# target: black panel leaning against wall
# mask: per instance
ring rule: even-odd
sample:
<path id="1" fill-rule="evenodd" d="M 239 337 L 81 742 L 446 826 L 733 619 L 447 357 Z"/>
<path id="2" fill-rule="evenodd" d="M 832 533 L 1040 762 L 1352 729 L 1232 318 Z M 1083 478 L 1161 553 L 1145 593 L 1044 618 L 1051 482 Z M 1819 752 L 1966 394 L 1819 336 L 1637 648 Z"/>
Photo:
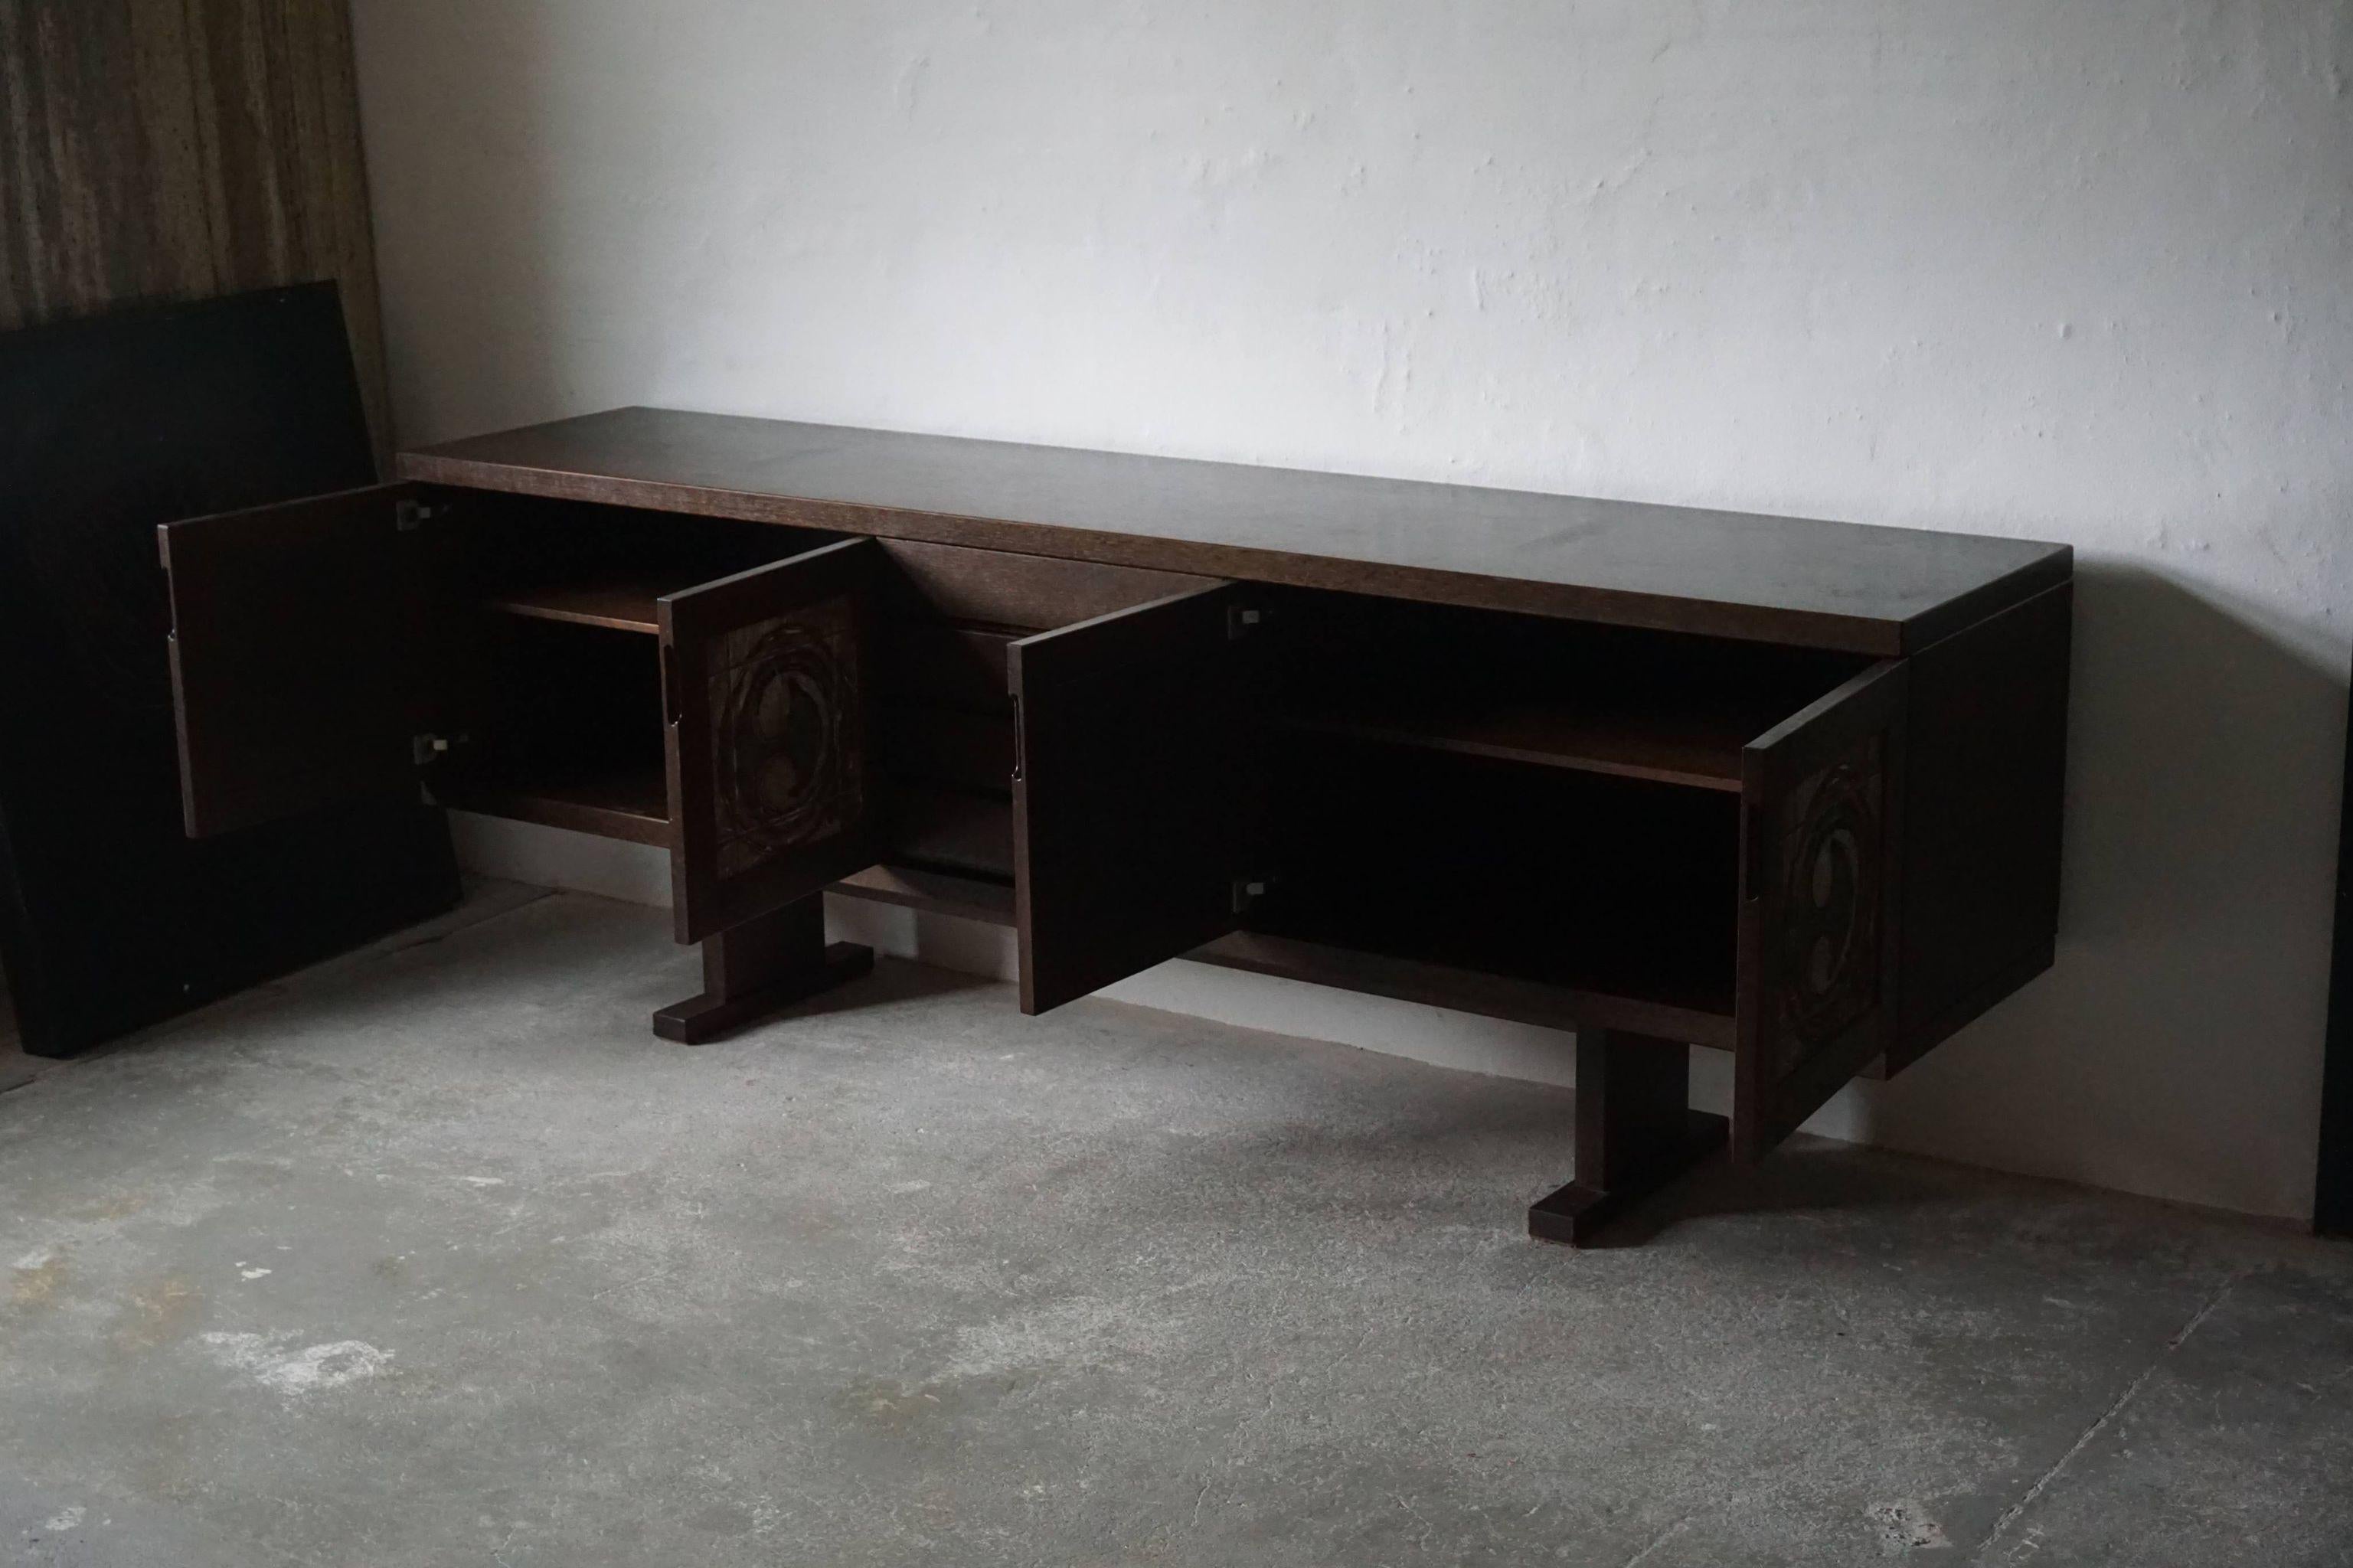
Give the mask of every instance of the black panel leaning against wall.
<path id="1" fill-rule="evenodd" d="M 414 803 L 381 802 L 194 844 L 183 834 L 167 651 L 169 619 L 153 527 L 171 519 L 372 483 L 375 469 L 335 287 L 318 283 L 205 303 L 134 311 L 0 336 L 0 942 L 28 1052 L 66 1055 L 448 908 L 459 887 L 443 816 Z"/>

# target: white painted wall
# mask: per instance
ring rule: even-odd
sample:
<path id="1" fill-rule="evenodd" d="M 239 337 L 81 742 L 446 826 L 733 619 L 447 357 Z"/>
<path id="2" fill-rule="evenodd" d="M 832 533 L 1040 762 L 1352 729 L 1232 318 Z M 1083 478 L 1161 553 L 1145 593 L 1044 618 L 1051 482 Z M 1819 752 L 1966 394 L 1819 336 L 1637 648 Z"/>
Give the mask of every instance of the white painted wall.
<path id="1" fill-rule="evenodd" d="M 2060 966 L 1896 1082 L 1850 1093 L 1827 1125 L 1898 1146 L 2271 1215 L 2306 1212 L 2313 1166 L 2353 510 L 2352 6 L 2323 0 L 354 0 L 397 416 L 409 443 L 634 402 L 2064 539 L 2083 564 L 2064 926 Z M 1299 1010 L 1292 1027 L 1398 1044 L 1344 998 Z M 1464 1025 L 1463 1049 L 1534 1072 L 1529 1042 Z M 1192 1005 L 1245 1007 L 1245 982 L 1185 980 Z"/>

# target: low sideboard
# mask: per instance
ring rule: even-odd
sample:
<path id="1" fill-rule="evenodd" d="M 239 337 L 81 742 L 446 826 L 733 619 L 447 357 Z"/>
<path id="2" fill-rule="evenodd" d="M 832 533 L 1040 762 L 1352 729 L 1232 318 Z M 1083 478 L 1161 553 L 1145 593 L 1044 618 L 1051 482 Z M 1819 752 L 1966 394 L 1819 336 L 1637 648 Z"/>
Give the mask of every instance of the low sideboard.
<path id="1" fill-rule="evenodd" d="M 662 847 L 671 858 L 677 939 L 702 945 L 703 992 L 655 1015 L 658 1035 L 696 1043 L 773 1014 L 871 965 L 866 949 L 824 942 L 826 891 L 997 922 L 1017 931 L 1021 1009 L 1035 1015 L 1176 956 L 1576 1031 L 1575 1179 L 1528 1211 L 1534 1236 L 1577 1243 L 1728 1140 L 1735 1162 L 1757 1160 L 1858 1073 L 1898 1071 L 2052 963 L 2057 918 L 2073 569 L 2066 546 L 1997 538 L 633 408 L 406 452 L 397 483 L 163 527 L 186 828 L 200 837 L 420 784 L 443 805 Z M 1689 1107 L 1690 1046 L 1733 1054 L 1729 1118 Z"/>

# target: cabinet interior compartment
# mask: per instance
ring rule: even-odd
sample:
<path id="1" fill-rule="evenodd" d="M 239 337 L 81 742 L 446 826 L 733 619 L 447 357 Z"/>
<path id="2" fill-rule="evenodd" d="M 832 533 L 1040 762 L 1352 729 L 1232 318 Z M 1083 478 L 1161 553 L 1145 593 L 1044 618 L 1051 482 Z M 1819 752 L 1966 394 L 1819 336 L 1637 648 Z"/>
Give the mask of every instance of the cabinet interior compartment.
<path id="1" fill-rule="evenodd" d="M 1272 697 L 1272 721 L 1287 730 L 1737 794 L 1743 747 L 1870 663 L 1858 656 L 1506 614 L 1331 595 L 1303 595 L 1285 611 L 1289 645 L 1299 650 Z"/>
<path id="2" fill-rule="evenodd" d="M 1728 1021 L 1735 1009 L 1743 747 L 1831 690 L 1869 661 L 1853 656 L 1335 595 L 1301 595 L 1279 611 L 1285 652 L 1262 713 L 1266 798 L 1256 859 L 1271 879 L 1244 922 L 1250 932 L 1546 986 L 1620 1003 Z"/>
<path id="3" fill-rule="evenodd" d="M 887 541 L 881 544 L 888 558 L 877 605 L 876 753 L 885 870 L 850 885 L 875 897 L 1008 921 L 1015 871 L 1012 808 L 1015 721 L 1008 678 L 1010 646 L 1017 640 L 1200 586 L 1202 579 L 1153 571 L 914 542 Z M 947 897 L 923 877 L 955 879 Z M 900 870 L 919 874 L 914 883 L 894 878 Z"/>
<path id="4" fill-rule="evenodd" d="M 933 614 L 918 595 L 887 592 L 877 621 L 873 759 L 884 861 L 894 866 L 977 879 L 1008 890 L 1014 879 L 1011 808 L 1014 722 L 1007 685 L 1008 647 L 1025 629 L 961 621 Z"/>
<path id="5" fill-rule="evenodd" d="M 659 649 L 654 639 L 618 630 L 525 618 L 484 616 L 466 632 L 467 668 L 457 676 L 445 704 L 454 725 L 450 752 L 427 774 L 437 799 L 454 807 L 659 846 L 670 841 Z"/>
<path id="6" fill-rule="evenodd" d="M 497 615 L 653 635 L 659 631 L 655 601 L 665 595 L 797 554 L 829 542 L 831 534 L 782 526 L 534 498 L 462 498 L 449 526 L 438 531 L 445 597 Z"/>
<path id="7" fill-rule="evenodd" d="M 792 528 L 528 498 L 467 495 L 434 527 L 429 607 L 438 669 L 431 729 L 450 745 L 428 775 L 438 799 L 452 806 L 658 846 L 670 844 L 656 601 L 661 596 L 790 556 L 825 542 L 828 536 Z"/>
<path id="8" fill-rule="evenodd" d="M 1248 912 L 1247 930 L 1343 949 L 1728 1018 L 1733 1012 L 1738 890 L 1739 799 L 1733 794 L 1359 738 L 1293 732 L 1272 740 L 1263 835 L 1267 892 Z"/>

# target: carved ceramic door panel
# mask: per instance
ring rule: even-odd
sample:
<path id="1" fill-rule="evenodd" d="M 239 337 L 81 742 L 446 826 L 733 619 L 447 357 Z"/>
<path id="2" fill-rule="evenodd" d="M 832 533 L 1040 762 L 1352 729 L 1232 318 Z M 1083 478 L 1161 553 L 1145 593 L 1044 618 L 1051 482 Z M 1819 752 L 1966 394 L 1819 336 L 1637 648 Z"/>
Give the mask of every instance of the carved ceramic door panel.
<path id="1" fill-rule="evenodd" d="M 871 539 L 844 542 L 667 597 L 659 603 L 666 716 L 666 763 L 674 836 L 672 859 L 675 925 L 679 941 L 691 943 L 797 900 L 874 863 L 874 804 L 870 776 L 874 590 L 884 558 Z"/>
<path id="2" fill-rule="evenodd" d="M 1735 1159 L 1756 1159 L 1778 1143 L 1886 1047 L 1894 1019 L 1906 664 L 1889 660 L 1873 667 L 1745 749 L 1743 763 L 1743 853 L 1733 1142 Z"/>
<path id="3" fill-rule="evenodd" d="M 416 798 L 418 780 L 411 743 L 424 727 L 419 694 L 421 587 L 419 492 L 411 485 L 388 485 L 164 524 L 157 531 L 173 617 L 169 654 L 179 747 L 185 825 L 191 837 L 209 837 L 372 796 Z"/>

